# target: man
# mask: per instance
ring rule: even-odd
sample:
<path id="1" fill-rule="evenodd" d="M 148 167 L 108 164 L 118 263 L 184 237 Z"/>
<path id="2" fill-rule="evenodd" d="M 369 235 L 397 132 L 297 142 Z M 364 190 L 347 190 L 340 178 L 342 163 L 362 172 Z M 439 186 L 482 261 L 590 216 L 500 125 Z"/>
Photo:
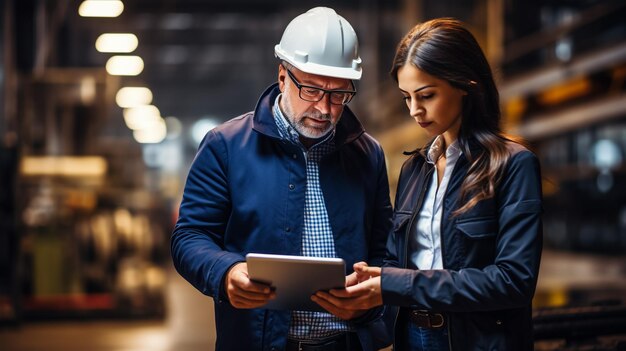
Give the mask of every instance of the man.
<path id="1" fill-rule="evenodd" d="M 385 246 L 391 215 L 384 155 L 378 143 L 368 135 L 346 105 L 356 93 L 352 80 L 360 79 L 362 73 L 356 34 L 350 24 L 332 9 L 317 7 L 295 18 L 286 28 L 280 43 L 274 49 L 279 60 L 278 82 L 269 87 L 261 96 L 255 110 L 227 122 L 209 132 L 201 143 L 187 179 L 178 221 L 172 236 L 172 256 L 178 272 L 203 293 L 213 297 L 216 305 L 217 350 L 372 350 L 386 345 L 375 339 L 384 336 L 380 319 L 382 310 L 359 311 L 337 310 L 332 314 L 319 312 L 266 310 L 262 308 L 274 295 L 268 286 L 252 282 L 248 277 L 245 256 L 249 252 L 344 258 L 350 274 L 354 263 L 364 260 L 373 265 L 380 265 L 385 254 Z M 346 281 L 350 284 L 356 283 L 353 273 Z"/>

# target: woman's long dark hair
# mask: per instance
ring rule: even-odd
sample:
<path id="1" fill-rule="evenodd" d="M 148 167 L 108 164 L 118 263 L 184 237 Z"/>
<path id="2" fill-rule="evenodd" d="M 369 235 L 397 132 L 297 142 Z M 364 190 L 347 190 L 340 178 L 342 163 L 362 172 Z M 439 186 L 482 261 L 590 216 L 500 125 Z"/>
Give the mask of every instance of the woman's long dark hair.
<path id="1" fill-rule="evenodd" d="M 434 77 L 447 81 L 452 86 L 468 93 L 463 97 L 462 119 L 458 140 L 460 146 L 470 163 L 468 173 L 461 187 L 460 202 L 471 196 L 469 200 L 454 213 L 456 215 L 464 213 L 473 207 L 481 200 L 493 197 L 502 176 L 503 170 L 510 156 L 505 143 L 510 139 L 502 133 L 499 124 L 501 115 L 499 104 L 499 96 L 489 64 L 474 36 L 465 28 L 461 22 L 450 18 L 440 18 L 416 25 L 405 36 L 398 45 L 390 74 L 397 81 L 398 68 L 410 64 Z"/>

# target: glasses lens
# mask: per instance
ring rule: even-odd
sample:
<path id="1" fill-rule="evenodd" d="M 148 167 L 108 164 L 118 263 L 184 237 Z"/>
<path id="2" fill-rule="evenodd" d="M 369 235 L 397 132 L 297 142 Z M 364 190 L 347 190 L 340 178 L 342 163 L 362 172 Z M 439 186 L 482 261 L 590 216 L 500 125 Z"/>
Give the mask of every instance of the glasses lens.
<path id="1" fill-rule="evenodd" d="M 329 91 L 319 88 L 317 88 L 300 84 L 289 70 L 287 70 L 288 75 L 295 84 L 299 90 L 299 94 L 300 98 L 306 101 L 313 102 L 317 102 L 323 99 L 324 96 L 327 92 L 329 95 L 331 104 L 340 105 L 344 105 L 351 101 L 352 97 L 354 96 L 354 92 L 341 92 Z"/>
<path id="2" fill-rule="evenodd" d="M 330 99 L 332 104 L 341 105 L 346 104 L 350 101 L 352 97 L 352 93 L 338 92 L 334 92 L 330 93 Z"/>
<path id="3" fill-rule="evenodd" d="M 300 97 L 305 100 L 309 101 L 316 102 L 322 99 L 324 92 L 323 90 L 317 89 L 312 87 L 302 86 L 300 89 Z"/>

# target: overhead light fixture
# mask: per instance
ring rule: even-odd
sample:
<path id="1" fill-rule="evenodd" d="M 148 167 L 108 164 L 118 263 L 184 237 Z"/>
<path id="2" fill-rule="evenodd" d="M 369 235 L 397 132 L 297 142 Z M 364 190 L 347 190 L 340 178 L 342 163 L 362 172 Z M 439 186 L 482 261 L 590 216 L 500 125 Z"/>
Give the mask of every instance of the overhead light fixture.
<path id="1" fill-rule="evenodd" d="M 84 105 L 88 105 L 92 104 L 95 99 L 96 93 L 96 81 L 94 77 L 90 76 L 85 76 L 87 77 L 82 78 L 80 84 L 80 97 L 81 101 Z"/>
<path id="2" fill-rule="evenodd" d="M 191 131 L 191 135 L 193 140 L 196 144 L 200 144 L 200 143 L 207 133 L 214 128 L 219 125 L 216 119 L 209 117 L 203 118 L 196 121 L 193 125 Z"/>
<path id="3" fill-rule="evenodd" d="M 107 162 L 103 157 L 97 156 L 27 156 L 21 159 L 20 173 L 25 176 L 51 176 L 74 177 L 99 177 L 105 175 L 107 168 Z"/>
<path id="4" fill-rule="evenodd" d="M 138 39 L 134 34 L 130 33 L 104 33 L 99 36 L 96 41 L 95 46 L 98 52 L 117 53 L 129 53 L 133 51 L 137 48 L 138 44 Z"/>
<path id="5" fill-rule="evenodd" d="M 152 123 L 152 121 L 161 119 L 160 112 L 156 106 L 152 105 L 145 105 L 143 106 L 139 106 L 126 109 L 123 112 L 124 120 L 128 128 L 135 130 L 144 128 L 148 124 Z"/>
<path id="6" fill-rule="evenodd" d="M 117 17 L 123 12 L 124 6 L 121 0 L 84 0 L 80 5 L 78 11 L 80 16 L 85 17 Z"/>
<path id="7" fill-rule="evenodd" d="M 167 137 L 169 139 L 175 139 L 179 137 L 181 135 L 183 127 L 182 122 L 177 117 L 171 116 L 169 116 L 164 118 L 165 122 L 166 122 L 167 132 L 168 132 Z"/>
<path id="8" fill-rule="evenodd" d="M 116 97 L 116 102 L 119 107 L 124 108 L 130 108 L 145 105 L 149 105 L 152 101 L 153 95 L 150 89 L 145 87 L 123 87 L 117 92 Z"/>
<path id="9" fill-rule="evenodd" d="M 154 119 L 140 128 L 133 131 L 133 136 L 136 141 L 140 143 L 159 143 L 164 140 L 167 134 L 167 130 L 165 122 L 162 118 Z"/>
<path id="10" fill-rule="evenodd" d="M 144 63 L 140 56 L 121 56 L 117 55 L 110 57 L 106 64 L 106 70 L 109 74 L 113 75 L 130 76 L 135 76 L 141 73 L 144 67 Z"/>

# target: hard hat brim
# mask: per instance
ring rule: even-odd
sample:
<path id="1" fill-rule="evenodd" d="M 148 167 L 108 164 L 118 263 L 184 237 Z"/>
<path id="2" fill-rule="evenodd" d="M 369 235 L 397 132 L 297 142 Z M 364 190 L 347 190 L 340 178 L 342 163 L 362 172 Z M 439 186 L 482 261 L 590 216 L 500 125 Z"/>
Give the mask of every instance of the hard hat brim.
<path id="1" fill-rule="evenodd" d="M 362 75 L 362 69 L 359 63 L 358 68 L 348 67 L 340 67 L 323 65 L 310 62 L 303 63 L 296 61 L 282 50 L 281 51 L 280 45 L 275 45 L 275 53 L 278 58 L 287 62 L 303 72 L 323 76 L 346 79 L 353 80 L 360 80 Z"/>

